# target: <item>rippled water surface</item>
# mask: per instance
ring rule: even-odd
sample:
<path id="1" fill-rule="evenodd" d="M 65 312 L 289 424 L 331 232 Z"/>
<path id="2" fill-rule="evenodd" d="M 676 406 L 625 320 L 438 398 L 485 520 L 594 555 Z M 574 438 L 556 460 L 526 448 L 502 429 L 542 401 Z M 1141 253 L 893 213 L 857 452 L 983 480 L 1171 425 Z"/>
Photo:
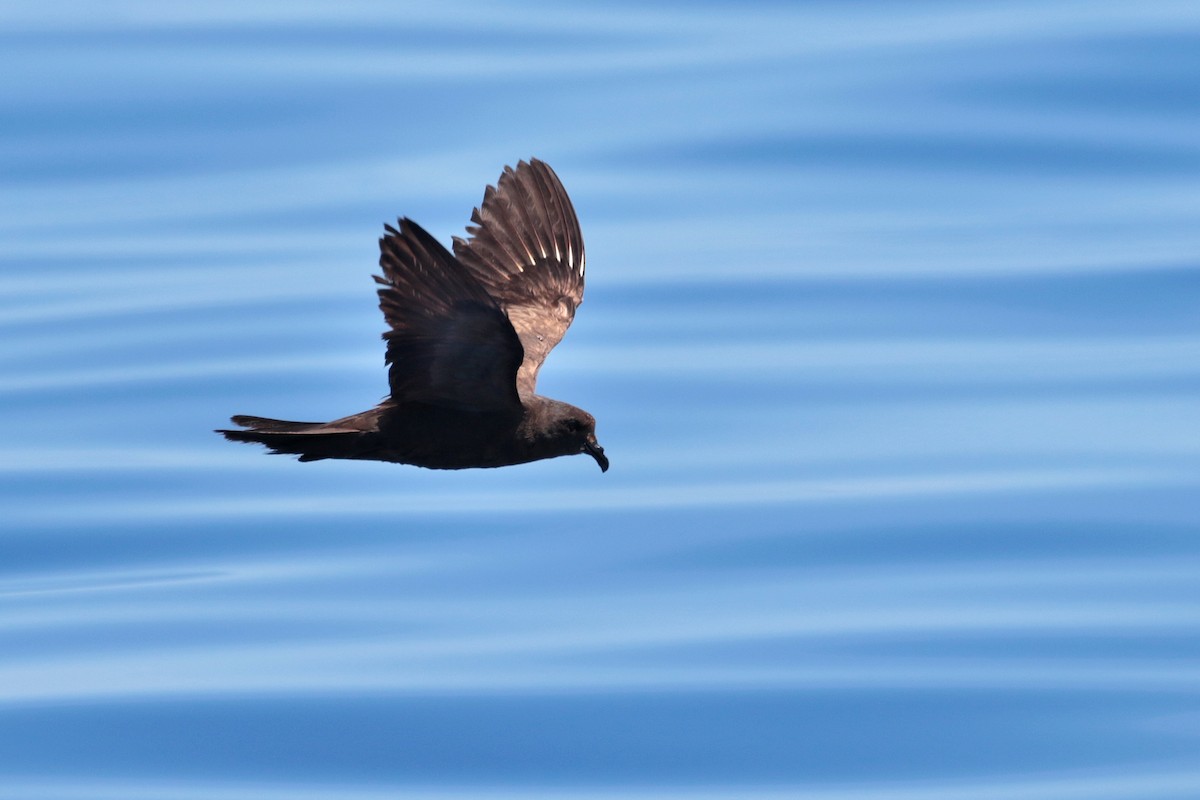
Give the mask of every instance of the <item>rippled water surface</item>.
<path id="1" fill-rule="evenodd" d="M 1198 797 L 1200 784 L 1200 6 L 1190 2 L 440 4 L 231 2 L 67 2 L 0 6 L 0 414 L 0 798 L 43 800 L 485 798 L 818 798 L 825 800 Z M 371 273 L 382 223 L 408 214 L 448 242 L 505 164 L 534 155 L 553 164 L 574 198 L 588 245 L 588 302 L 542 374 L 541 391 L 592 410 L 614 467 L 603 476 L 586 457 L 454 474 L 372 463 L 299 463 L 213 436 L 231 413 L 325 420 L 369 407 L 386 389 Z"/>

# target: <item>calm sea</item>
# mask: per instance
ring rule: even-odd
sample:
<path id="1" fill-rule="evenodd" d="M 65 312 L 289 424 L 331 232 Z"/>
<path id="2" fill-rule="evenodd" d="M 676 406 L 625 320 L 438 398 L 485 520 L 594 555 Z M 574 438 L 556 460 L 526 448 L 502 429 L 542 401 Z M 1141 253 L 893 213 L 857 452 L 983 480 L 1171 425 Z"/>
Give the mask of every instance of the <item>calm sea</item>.
<path id="1" fill-rule="evenodd" d="M 9 800 L 453 800 L 701 798 L 705 800 L 1133 800 L 1200 797 L 1200 6 L 1194 2 L 752 2 L 748 3 L 16 2 L 0 5 L 0 799 Z M 572 330 L 544 367 L 539 389 L 592 411 L 613 466 L 604 476 L 588 457 L 456 474 L 374 463 L 300 463 L 215 437 L 231 413 L 325 420 L 368 408 L 387 388 L 372 280 L 383 223 L 408 214 L 448 243 L 505 165 L 534 155 L 552 163 L 573 197 L 588 246 L 588 295 Z"/>

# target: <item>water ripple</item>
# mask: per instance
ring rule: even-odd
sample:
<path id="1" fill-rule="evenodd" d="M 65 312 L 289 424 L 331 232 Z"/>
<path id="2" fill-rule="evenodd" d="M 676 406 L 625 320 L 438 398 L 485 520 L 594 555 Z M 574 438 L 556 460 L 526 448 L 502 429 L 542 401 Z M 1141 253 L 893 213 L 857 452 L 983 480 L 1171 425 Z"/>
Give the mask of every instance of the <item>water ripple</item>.
<path id="1" fill-rule="evenodd" d="M 646 5 L 310 3 L 95 3 L 0 4 L 0 173 L 0 329 L 0 508 L 0 798 L 672 798 L 1194 798 L 1200 671 L 1197 526 L 1200 201 L 1196 98 L 1200 9 L 1194 2 L 857 3 Z M 594 411 L 614 468 L 603 477 L 581 458 L 454 474 L 366 463 L 296 464 L 213 436 L 231 412 L 325 419 L 362 408 L 386 388 L 371 283 L 380 223 L 406 213 L 448 242 L 503 164 L 534 154 L 550 161 L 570 188 L 589 243 L 589 298 L 541 388 Z"/>

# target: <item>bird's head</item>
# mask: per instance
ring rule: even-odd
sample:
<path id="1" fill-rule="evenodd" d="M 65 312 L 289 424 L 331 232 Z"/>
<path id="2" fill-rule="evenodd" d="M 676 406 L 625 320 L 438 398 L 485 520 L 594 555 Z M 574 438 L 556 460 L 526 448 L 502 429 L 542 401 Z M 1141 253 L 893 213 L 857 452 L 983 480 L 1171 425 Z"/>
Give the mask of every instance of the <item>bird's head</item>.
<path id="1" fill-rule="evenodd" d="M 594 458 L 602 471 L 607 471 L 609 462 L 595 435 L 595 419 L 591 414 L 576 407 L 556 401 L 551 401 L 553 404 L 539 427 L 542 438 L 551 443 L 556 455 L 571 455 L 581 453 L 586 453 Z"/>

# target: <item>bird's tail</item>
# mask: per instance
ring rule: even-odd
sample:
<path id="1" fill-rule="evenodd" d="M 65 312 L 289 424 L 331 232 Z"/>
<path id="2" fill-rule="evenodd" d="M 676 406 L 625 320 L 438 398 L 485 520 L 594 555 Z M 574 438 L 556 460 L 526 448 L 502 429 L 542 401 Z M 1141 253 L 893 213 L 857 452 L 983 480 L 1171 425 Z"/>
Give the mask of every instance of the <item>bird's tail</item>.
<path id="1" fill-rule="evenodd" d="M 264 444 L 274 453 L 298 455 L 300 461 L 312 461 L 331 458 L 360 458 L 361 441 L 368 433 L 360 429 L 339 426 L 337 422 L 327 423 L 295 422 L 243 415 L 231 417 L 233 424 L 240 426 L 243 430 L 231 430 L 219 429 L 215 431 L 231 441 Z"/>

